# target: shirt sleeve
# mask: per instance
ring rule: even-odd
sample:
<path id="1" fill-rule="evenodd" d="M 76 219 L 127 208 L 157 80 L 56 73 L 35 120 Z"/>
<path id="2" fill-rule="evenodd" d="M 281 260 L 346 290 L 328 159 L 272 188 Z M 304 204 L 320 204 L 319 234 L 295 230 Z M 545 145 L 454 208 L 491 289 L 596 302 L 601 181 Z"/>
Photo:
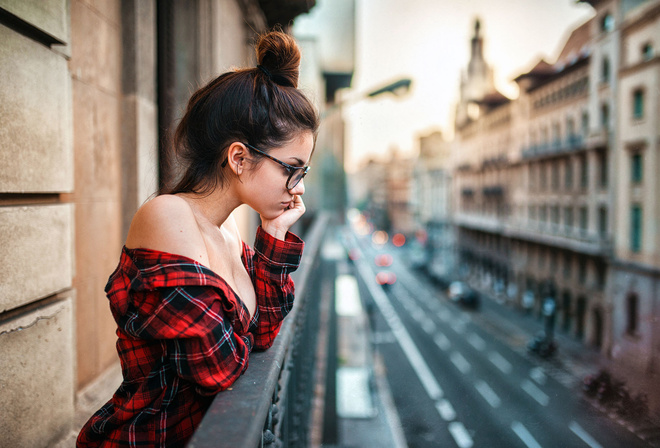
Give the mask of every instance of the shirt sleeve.
<path id="1" fill-rule="evenodd" d="M 231 301 L 222 299 L 220 290 L 207 286 L 188 285 L 182 286 L 159 288 L 162 300 L 149 319 L 148 331 L 151 337 L 164 340 L 169 353 L 168 360 L 178 376 L 197 385 L 197 392 L 203 395 L 212 395 L 231 386 L 247 368 L 249 354 L 252 348 L 254 339 L 250 333 L 240 336 L 235 332 L 231 324 L 234 320 L 236 313 L 245 312 Z"/>
<path id="2" fill-rule="evenodd" d="M 250 248 L 247 244 L 243 244 L 243 260 L 252 280 L 257 298 L 257 308 L 250 325 L 250 330 L 254 337 L 254 348 L 262 350 L 270 347 L 278 333 L 284 318 L 292 309 L 294 300 L 294 283 L 289 274 L 298 268 L 302 254 L 304 243 L 301 239 L 292 233 L 288 232 L 283 241 L 272 236 L 259 227 L 257 231 L 254 248 Z"/>

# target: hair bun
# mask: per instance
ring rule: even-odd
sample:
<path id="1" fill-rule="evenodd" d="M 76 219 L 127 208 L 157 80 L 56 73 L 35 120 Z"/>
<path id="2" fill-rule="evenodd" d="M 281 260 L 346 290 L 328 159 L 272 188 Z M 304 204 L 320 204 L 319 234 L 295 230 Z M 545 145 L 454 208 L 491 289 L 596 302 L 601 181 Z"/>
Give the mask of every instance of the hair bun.
<path id="1" fill-rule="evenodd" d="M 274 83 L 284 86 L 297 87 L 298 83 L 301 54 L 298 45 L 292 36 L 280 31 L 272 31 L 259 36 L 256 46 L 256 56 L 259 65 L 267 70 L 260 70 L 269 77 Z"/>

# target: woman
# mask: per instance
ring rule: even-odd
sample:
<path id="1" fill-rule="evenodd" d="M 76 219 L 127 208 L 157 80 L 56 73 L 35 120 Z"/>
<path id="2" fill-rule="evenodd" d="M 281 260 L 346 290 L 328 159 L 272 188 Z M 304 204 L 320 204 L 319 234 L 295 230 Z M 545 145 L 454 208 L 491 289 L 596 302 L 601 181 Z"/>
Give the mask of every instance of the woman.
<path id="1" fill-rule="evenodd" d="M 227 72 L 193 94 L 174 136 L 174 146 L 183 163 L 184 172 L 179 182 L 142 206 L 134 216 L 118 266 L 105 287 L 118 328 L 117 348 L 122 364 L 124 380 L 110 402 L 91 417 L 78 436 L 77 447 L 147 446 L 152 447 L 183 446 L 193 433 L 215 394 L 231 386 L 247 367 L 250 350 L 270 347 L 293 303 L 293 282 L 288 274 L 297 268 L 304 242 L 287 231 L 306 211 L 301 197 L 319 123 L 317 111 L 297 88 L 300 52 L 293 38 L 276 30 L 260 37 L 256 47 L 258 67 Z M 253 249 L 242 242 L 231 212 L 241 204 L 248 204 L 262 216 Z"/>

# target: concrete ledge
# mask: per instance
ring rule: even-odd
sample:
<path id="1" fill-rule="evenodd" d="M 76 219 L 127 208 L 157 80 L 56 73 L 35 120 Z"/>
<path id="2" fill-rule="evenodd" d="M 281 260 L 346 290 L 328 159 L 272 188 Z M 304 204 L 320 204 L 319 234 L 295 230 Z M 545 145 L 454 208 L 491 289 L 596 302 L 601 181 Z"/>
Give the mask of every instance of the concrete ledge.
<path id="1" fill-rule="evenodd" d="M 40 30 L 52 36 L 62 42 L 67 43 L 70 35 L 68 15 L 69 7 L 69 0 L 0 0 L 0 8 L 4 9 Z"/>
<path id="2" fill-rule="evenodd" d="M 74 292 L 70 291 L 54 299 L 45 305 L 4 322 L 0 322 L 0 389 L 0 407 L 2 414 L 0 421 L 0 431 L 3 447 L 48 447 L 69 432 L 74 413 L 74 358 L 72 298 Z"/>

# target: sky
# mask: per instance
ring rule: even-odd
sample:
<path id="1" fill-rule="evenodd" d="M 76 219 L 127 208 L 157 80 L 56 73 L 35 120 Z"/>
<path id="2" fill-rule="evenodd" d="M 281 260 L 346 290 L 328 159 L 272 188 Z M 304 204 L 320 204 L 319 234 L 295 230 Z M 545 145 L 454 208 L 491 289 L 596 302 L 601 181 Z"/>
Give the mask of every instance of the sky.
<path id="1" fill-rule="evenodd" d="M 551 63 L 555 61 L 571 31 L 594 15 L 593 9 L 587 4 L 569 0 L 356 0 L 356 65 L 350 95 L 358 96 L 400 78 L 407 77 L 413 80 L 412 90 L 404 98 L 385 95 L 353 103 L 345 109 L 347 154 L 345 167 L 351 172 L 369 157 L 386 157 L 392 148 L 411 153 L 418 152 L 417 137 L 439 129 L 448 138 L 452 137 L 452 114 L 457 101 L 461 72 L 467 66 L 475 18 L 481 20 L 481 33 L 484 37 L 484 57 L 494 70 L 496 88 L 511 98 L 517 97 L 517 88 L 512 79 L 531 68 L 542 57 Z M 317 5 L 333 0 L 317 0 Z"/>

